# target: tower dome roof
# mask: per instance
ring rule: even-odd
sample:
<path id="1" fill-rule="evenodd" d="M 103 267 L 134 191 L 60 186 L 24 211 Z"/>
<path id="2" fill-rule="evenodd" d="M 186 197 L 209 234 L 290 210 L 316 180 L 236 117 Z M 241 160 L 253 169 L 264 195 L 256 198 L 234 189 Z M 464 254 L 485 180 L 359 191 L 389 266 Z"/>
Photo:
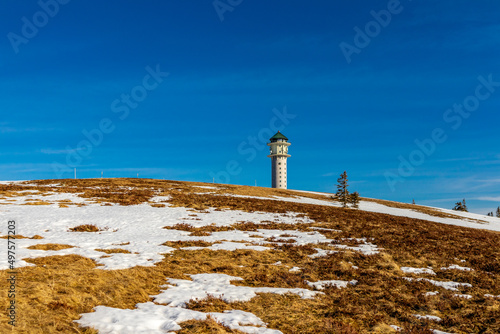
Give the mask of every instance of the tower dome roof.
<path id="1" fill-rule="evenodd" d="M 272 141 L 280 139 L 283 139 L 288 141 L 288 138 L 285 136 L 279 131 L 276 134 L 269 139 Z"/>

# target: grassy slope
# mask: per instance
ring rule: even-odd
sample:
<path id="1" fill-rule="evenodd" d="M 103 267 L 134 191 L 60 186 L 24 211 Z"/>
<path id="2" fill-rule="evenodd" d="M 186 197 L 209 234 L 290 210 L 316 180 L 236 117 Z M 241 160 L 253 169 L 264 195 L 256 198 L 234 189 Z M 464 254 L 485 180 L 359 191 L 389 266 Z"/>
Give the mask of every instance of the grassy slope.
<path id="1" fill-rule="evenodd" d="M 356 279 L 360 283 L 347 289 L 327 288 L 325 295 L 307 301 L 298 297 L 262 294 L 250 301 L 228 304 L 220 300 L 192 301 L 190 308 L 203 311 L 220 311 L 234 308 L 254 313 L 274 328 L 287 333 L 348 333 L 387 332 L 389 323 L 405 327 L 407 332 L 426 333 L 426 326 L 456 333 L 495 333 L 500 331 L 500 303 L 498 299 L 485 298 L 484 294 L 500 295 L 500 234 L 484 230 L 469 229 L 407 218 L 334 207 L 224 196 L 228 193 L 255 196 L 296 196 L 297 192 L 253 187 L 223 186 L 219 190 L 191 187 L 196 183 L 133 179 L 95 179 L 91 180 L 64 180 L 61 187 L 52 187 L 53 181 L 38 181 L 36 186 L 0 186 L 0 195 L 6 200 L 24 189 L 40 193 L 49 191 L 78 193 L 97 202 L 130 205 L 147 202 L 153 195 L 171 195 L 170 205 L 192 208 L 200 216 L 207 207 L 236 210 L 278 212 L 300 212 L 315 220 L 314 226 L 343 230 L 339 233 L 320 230 L 327 238 L 335 239 L 368 237 L 383 250 L 380 254 L 367 256 L 351 252 L 339 252 L 323 258 L 312 259 L 307 256 L 315 252 L 311 246 L 281 246 L 269 251 L 177 251 L 156 266 L 109 271 L 97 270 L 93 261 L 75 255 L 47 257 L 29 260 L 38 266 L 19 269 L 18 297 L 19 333 L 94 333 L 93 329 L 82 329 L 72 322 L 82 313 L 91 312 L 94 306 L 101 305 L 132 309 L 136 303 L 150 301 L 149 295 L 157 294 L 167 278 L 186 278 L 184 274 L 221 273 L 242 277 L 245 281 L 233 283 L 250 286 L 307 287 L 303 280 Z M 450 280 L 472 284 L 473 288 L 460 291 L 474 296 L 469 300 L 452 296 L 455 292 L 440 289 L 427 282 L 410 282 L 403 279 L 402 266 L 422 267 L 433 266 L 437 276 L 420 276 L 440 280 Z M 191 321 L 185 324 L 182 333 L 225 333 L 226 329 L 216 323 Z M 457 258 L 466 260 L 466 265 L 475 271 L 438 270 L 452 263 L 460 263 Z M 5 272 L 0 273 L 0 307 L 7 307 Z M 412 314 L 433 314 L 444 319 L 439 323 L 417 320 Z M 3 311 L 0 315 L 0 333 L 10 329 Z M 289 273 L 287 266 L 304 268 L 301 272 Z M 251 230 L 256 224 L 240 224 L 237 228 Z M 268 224 L 258 228 L 286 228 L 275 224 Z M 437 296 L 423 296 L 427 291 L 441 291 Z M 202 229 L 193 233 L 210 233 L 214 228 Z M 302 194 L 309 197 L 325 199 L 324 195 Z M 310 227 L 303 224 L 295 228 L 306 230 Z M 74 203 L 63 202 L 60 210 Z M 321 248 L 334 249 L 331 245 L 320 245 Z M 284 266 L 271 265 L 280 260 Z M 190 229 L 185 224 L 178 228 Z"/>

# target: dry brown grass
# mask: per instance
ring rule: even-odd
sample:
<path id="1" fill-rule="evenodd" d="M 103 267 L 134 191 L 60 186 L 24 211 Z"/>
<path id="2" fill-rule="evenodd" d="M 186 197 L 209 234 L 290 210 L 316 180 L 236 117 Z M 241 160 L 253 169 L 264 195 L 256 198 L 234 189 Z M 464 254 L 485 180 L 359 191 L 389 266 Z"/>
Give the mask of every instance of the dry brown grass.
<path id="1" fill-rule="evenodd" d="M 309 246 L 285 246 L 279 249 L 262 252 L 250 251 L 177 251 L 155 267 L 139 267 L 131 269 L 110 271 L 96 270 L 92 261 L 76 255 L 42 258 L 31 260 L 37 267 L 20 268 L 23 281 L 19 286 L 21 292 L 19 310 L 23 316 L 19 327 L 24 329 L 23 333 L 54 333 L 58 332 L 77 333 L 76 325 L 71 321 L 79 318 L 79 314 L 89 312 L 94 306 L 101 305 L 123 308 L 134 308 L 135 303 L 149 301 L 149 295 L 157 294 L 166 277 L 187 279 L 184 274 L 209 273 L 223 273 L 244 278 L 242 282 L 236 281 L 232 284 L 248 286 L 297 287 L 307 288 L 303 280 L 316 281 L 322 279 L 360 280 L 358 285 L 343 289 L 327 288 L 324 295 L 311 300 L 305 300 L 293 295 L 261 294 L 250 301 L 228 304 L 220 300 L 194 301 L 190 303 L 189 308 L 206 312 L 221 312 L 227 309 L 239 309 L 256 314 L 269 324 L 269 328 L 276 328 L 286 333 L 363 333 L 378 326 L 393 324 L 411 326 L 418 321 L 410 315 L 420 313 L 429 314 L 435 310 L 451 316 L 443 318 L 454 328 L 477 326 L 477 319 L 466 318 L 460 313 L 474 311 L 484 320 L 493 320 L 498 314 L 498 301 L 483 299 L 480 304 L 466 300 L 458 300 L 449 305 L 450 293 L 430 298 L 422 296 L 424 292 L 437 289 L 427 283 L 405 281 L 385 263 L 392 261 L 384 255 L 366 256 L 354 253 L 338 253 L 324 258 L 312 259 L 306 256 L 314 252 Z M 485 280 L 483 288 L 476 288 L 478 293 L 495 289 Z M 287 270 L 292 266 L 302 267 L 301 273 L 291 273 Z M 347 261 L 360 266 L 359 271 L 346 266 Z M 480 286 L 479 281 L 489 278 L 475 277 L 476 284 Z M 40 331 L 31 329 L 35 321 Z M 189 326 L 205 326 L 204 324 L 190 323 Z M 49 311 L 50 317 L 39 317 Z M 272 265 L 281 260 L 282 266 Z M 437 325 L 432 328 L 441 328 Z"/>
<path id="2" fill-rule="evenodd" d="M 188 306 L 195 310 L 220 312 L 229 309 L 238 309 L 256 314 L 271 327 L 286 333 L 353 333 L 384 332 L 389 324 L 404 327 L 404 333 L 429 333 L 429 327 L 455 333 L 496 333 L 500 331 L 500 300 L 483 297 L 487 294 L 500 295 L 500 234 L 390 215 L 316 205 L 223 196 L 223 192 L 261 196 L 297 196 L 296 192 L 280 191 L 252 187 L 220 186 L 218 190 L 193 187 L 202 184 L 138 179 L 96 180 L 63 180 L 61 191 L 82 193 L 90 199 L 125 205 L 144 203 L 153 195 L 171 195 L 169 203 L 176 206 L 287 213 L 298 212 L 314 220 L 313 224 L 296 224 L 293 228 L 309 232 L 312 225 L 343 231 L 314 230 L 332 239 L 368 237 L 384 251 L 372 257 L 345 251 L 314 259 L 307 256 L 315 253 L 314 247 L 327 248 L 334 245 L 315 245 L 297 246 L 292 243 L 261 252 L 242 250 L 232 252 L 201 250 L 193 251 L 177 250 L 155 266 L 110 271 L 97 269 L 93 261 L 75 255 L 32 259 L 38 266 L 20 268 L 19 295 L 19 333 L 96 333 L 91 330 L 83 330 L 71 322 L 98 305 L 133 309 L 137 303 L 151 300 L 149 295 L 157 295 L 166 278 L 186 278 L 185 274 L 220 273 L 241 277 L 245 281 L 234 281 L 233 285 L 308 288 L 304 280 L 358 280 L 358 284 L 345 289 L 327 288 L 324 293 L 309 301 L 293 295 L 260 294 L 249 302 L 228 303 L 215 299 L 192 301 Z M 433 267 L 437 274 L 433 279 L 471 283 L 473 288 L 461 288 L 459 292 L 474 295 L 470 300 L 453 297 L 454 292 L 441 289 L 423 281 L 410 282 L 403 279 L 399 266 Z M 272 222 L 242 222 L 228 227 L 208 226 L 197 228 L 185 223 L 169 227 L 194 233 L 211 233 L 224 230 L 291 229 L 291 225 Z M 217 324 L 207 322 L 185 322 L 183 332 L 206 333 L 228 331 Z M 412 314 L 437 314 L 444 320 L 439 323 L 417 320 Z M 6 307 L 6 280 L 0 276 L 0 307 Z M 453 263 L 471 267 L 475 271 L 438 270 Z M 202 245 L 194 242 L 164 243 L 176 248 Z M 0 333 L 9 330 L 4 313 L 0 313 Z M 55 181 L 40 181 L 50 191 L 57 192 L 59 188 L 49 186 Z M 7 189 L 0 187 L 6 193 L 24 190 L 21 185 Z M 424 296 L 425 291 L 441 291 L 437 296 Z M 301 272 L 288 272 L 294 265 L 301 268 Z M 90 189 L 100 186 L 100 193 Z M 282 265 L 272 265 L 280 260 Z"/>
<path id="3" fill-rule="evenodd" d="M 124 243 L 112 244 L 118 246 L 130 245 L 130 242 L 122 242 Z"/>
<path id="4" fill-rule="evenodd" d="M 151 275 L 147 268 L 139 268 L 126 271 L 114 271 L 94 270 L 95 266 L 94 261 L 75 255 L 66 255 L 41 258 L 30 260 L 37 267 L 22 268 L 18 269 L 18 275 L 17 288 L 19 292 L 16 299 L 18 319 L 17 333 L 98 333 L 92 330 L 82 330 L 73 320 L 80 318 L 79 314 L 92 311 L 93 307 L 99 305 L 109 305 L 132 308 L 140 300 L 145 301 L 149 300 L 149 294 L 158 293 L 158 289 L 153 287 L 151 283 L 164 284 L 163 277 Z M 2 271 L 1 276 L 0 304 L 6 308 L 7 302 L 6 294 L 7 288 L 5 282 L 6 273 Z M 11 328 L 7 323 L 5 312 L 1 312 L 0 317 L 0 333 L 10 332 Z"/>
<path id="5" fill-rule="evenodd" d="M 216 226 L 215 224 L 207 225 L 199 227 L 195 227 L 190 224 L 185 223 L 181 223 L 171 226 L 165 226 L 164 229 L 170 229 L 191 232 L 190 236 L 204 236 L 209 235 L 214 232 L 218 232 L 235 230 L 246 231 L 256 231 L 260 229 L 272 229 L 285 230 L 290 229 L 304 231 L 313 231 L 311 224 L 307 224 L 301 223 L 293 224 L 280 223 L 267 221 L 263 221 L 259 223 L 249 222 L 240 222 L 227 226 Z M 289 235 L 283 234 L 281 237 L 291 236 Z"/>
<path id="6" fill-rule="evenodd" d="M 176 333 L 181 334 L 186 334 L 190 333 L 201 334 L 213 334 L 211 333 L 220 334 L 227 334 L 225 333 L 234 334 L 243 334 L 243 332 L 229 329 L 230 328 L 225 327 L 218 323 L 212 318 L 208 317 L 206 321 L 197 321 L 193 320 L 184 322 L 180 324 L 182 329 Z"/>
<path id="7" fill-rule="evenodd" d="M 44 251 L 50 250 L 54 250 L 54 251 L 71 248 L 74 248 L 74 246 L 62 244 L 46 243 L 48 244 L 39 244 L 28 247 L 27 246 L 28 249 L 41 250 L 46 250 Z"/>
<path id="8" fill-rule="evenodd" d="M 25 185 L 1 185 L 0 191 L 0 195 L 4 194 L 7 196 L 17 196 L 21 190 L 32 190 L 39 194 L 55 193 L 60 192 L 78 193 L 80 197 L 91 199 L 98 203 L 115 203 L 123 205 L 132 205 L 147 202 L 155 195 L 165 196 L 173 194 L 186 193 L 199 193 L 206 194 L 213 193 L 219 195 L 232 194 L 249 196 L 270 197 L 294 197 L 298 195 L 294 192 L 280 189 L 273 189 L 257 187 L 229 185 L 220 185 L 192 182 L 166 181 L 161 180 L 124 178 L 122 179 L 84 179 L 42 180 L 25 182 Z M 202 210 L 207 208 L 196 206 L 196 203 L 191 203 L 193 209 Z M 201 188 L 197 186 L 204 186 L 217 187 L 217 189 L 211 189 Z M 318 195 L 310 194 L 306 196 L 314 198 Z M 54 186 L 56 183 L 58 187 Z"/>
<path id="9" fill-rule="evenodd" d="M 67 208 L 71 206 L 85 206 L 85 204 L 83 203 L 74 203 L 70 200 L 68 199 L 64 199 L 66 200 L 61 200 L 54 202 L 59 204 L 57 205 L 61 208 Z"/>
<path id="10" fill-rule="evenodd" d="M 32 237 L 28 237 L 21 235 L 17 235 L 13 236 L 11 235 L 9 236 L 0 236 L 0 239 L 43 239 L 43 237 L 36 235 Z"/>
<path id="11" fill-rule="evenodd" d="M 192 247 L 209 247 L 214 244 L 214 243 L 202 241 L 203 240 L 191 240 L 189 241 L 168 241 L 162 244 L 162 245 L 175 248 Z"/>
<path id="12" fill-rule="evenodd" d="M 16 236 L 10 235 L 11 236 L 6 235 L 8 236 L 0 236 L 1 239 L 29 239 L 29 237 L 26 237 L 22 235 L 14 235 Z"/>
<path id="13" fill-rule="evenodd" d="M 102 231 L 96 225 L 90 224 L 86 224 L 84 225 L 79 225 L 75 227 L 71 228 L 69 228 L 69 231 L 74 232 L 97 232 Z"/>
<path id="14" fill-rule="evenodd" d="M 103 252 L 107 254 L 122 253 L 130 254 L 131 252 L 127 250 L 119 248 L 115 248 L 111 249 L 95 249 L 96 251 Z"/>

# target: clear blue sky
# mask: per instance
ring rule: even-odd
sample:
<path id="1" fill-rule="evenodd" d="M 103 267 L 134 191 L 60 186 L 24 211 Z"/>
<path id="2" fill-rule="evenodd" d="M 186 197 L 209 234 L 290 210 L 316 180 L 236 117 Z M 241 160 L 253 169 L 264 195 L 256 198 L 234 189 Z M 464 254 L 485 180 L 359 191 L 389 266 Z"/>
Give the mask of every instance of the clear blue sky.
<path id="1" fill-rule="evenodd" d="M 270 186 L 270 161 L 264 140 L 278 127 L 290 139 L 289 188 L 333 192 L 338 175 L 347 169 L 352 189 L 365 196 L 451 208 L 456 201 L 466 198 L 472 211 L 486 213 L 500 205 L 500 23 L 499 1 L 293 1 L 220 0 L 196 1 L 64 0 L 8 1 L 0 14 L 0 86 L 1 180 L 72 177 L 75 165 L 79 177 L 126 177 L 144 177 L 211 182 L 214 175 L 233 184 Z M 85 130 L 92 134 L 93 143 L 86 142 Z M 428 145 L 419 149 L 415 139 Z M 401 159 L 409 162 L 400 169 Z"/>

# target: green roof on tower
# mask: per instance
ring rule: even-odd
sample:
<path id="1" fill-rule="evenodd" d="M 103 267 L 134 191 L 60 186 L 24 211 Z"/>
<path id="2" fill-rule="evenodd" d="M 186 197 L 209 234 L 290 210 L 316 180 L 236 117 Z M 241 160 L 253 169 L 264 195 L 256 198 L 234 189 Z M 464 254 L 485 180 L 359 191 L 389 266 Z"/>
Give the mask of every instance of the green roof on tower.
<path id="1" fill-rule="evenodd" d="M 274 136 L 270 138 L 271 141 L 281 139 L 287 140 L 289 139 L 285 136 L 279 131 L 274 135 Z"/>

